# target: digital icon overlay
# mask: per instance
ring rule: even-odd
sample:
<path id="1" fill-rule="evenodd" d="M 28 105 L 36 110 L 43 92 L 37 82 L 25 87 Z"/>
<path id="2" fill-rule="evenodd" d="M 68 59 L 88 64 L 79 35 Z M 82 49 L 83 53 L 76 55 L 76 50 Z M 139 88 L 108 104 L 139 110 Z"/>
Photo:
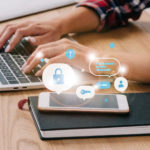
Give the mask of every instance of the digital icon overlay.
<path id="1" fill-rule="evenodd" d="M 72 49 L 68 49 L 66 52 L 66 57 L 71 60 L 72 59 L 75 57 L 75 51 Z"/>
<path id="2" fill-rule="evenodd" d="M 56 67 L 55 72 L 53 75 L 53 80 L 55 84 L 64 84 L 64 77 L 63 72 L 61 68 L 57 68 Z"/>
<path id="3" fill-rule="evenodd" d="M 115 48 L 115 44 L 113 42 L 109 44 L 110 48 Z"/>
<path id="4" fill-rule="evenodd" d="M 82 89 L 80 93 L 83 95 L 88 94 L 86 93 L 91 93 L 91 91 L 89 90 Z"/>
<path id="5" fill-rule="evenodd" d="M 42 58 L 39 60 L 42 62 L 44 62 L 44 59 Z"/>
<path id="6" fill-rule="evenodd" d="M 114 86 L 116 90 L 120 92 L 124 92 L 127 88 L 128 86 L 128 82 L 126 78 L 122 77 L 119 77 L 115 79 Z"/>
<path id="7" fill-rule="evenodd" d="M 77 78 L 74 71 L 70 65 L 62 63 L 54 63 L 56 64 L 51 64 L 45 68 L 42 77 L 43 82 L 46 88 L 52 91 L 54 91 L 58 94 L 60 94 L 64 91 L 68 90 L 74 85 L 77 83 Z M 126 72 L 126 68 L 125 67 L 121 67 L 120 61 L 118 59 L 114 58 L 96 58 L 96 54 L 90 54 L 89 57 L 89 70 L 92 75 L 96 76 L 100 76 L 111 77 L 117 75 L 121 73 Z M 95 84 L 96 85 L 90 86 L 79 86 L 76 90 L 76 94 L 82 101 L 88 102 L 85 100 L 89 99 L 92 99 L 95 95 L 95 90 L 99 89 L 102 90 L 107 90 L 111 88 L 111 84 L 109 81 L 105 80 L 106 81 L 100 81 Z M 128 81 L 123 77 L 118 77 L 114 82 L 114 86 L 116 90 L 120 92 L 124 92 L 127 89 L 128 85 Z M 71 49 L 67 49 L 69 50 L 66 50 L 66 59 L 72 60 L 75 56 L 76 55 L 75 50 Z M 39 54 L 39 55 L 40 61 L 43 62 L 47 60 L 43 58 L 42 59 L 43 55 Z M 111 48 L 115 48 L 115 44 L 110 42 L 109 47 Z M 107 103 L 112 99 L 110 99 L 106 97 L 104 100 L 105 103 Z M 85 70 L 83 67 L 81 70 L 82 74 L 83 72 L 84 74 Z"/>
<path id="8" fill-rule="evenodd" d="M 42 79 L 44 84 L 46 88 L 52 91 L 54 91 L 58 94 L 62 93 L 62 92 L 67 90 L 71 88 L 72 86 L 76 84 L 77 80 L 76 76 L 72 68 L 72 67 L 67 64 L 59 63 L 54 63 L 56 64 L 51 64 L 45 68 L 44 73 L 43 71 Z"/>
<path id="9" fill-rule="evenodd" d="M 100 81 L 96 83 L 96 88 L 99 89 L 109 89 L 111 87 L 111 83 L 107 81 Z"/>
<path id="10" fill-rule="evenodd" d="M 108 97 L 107 99 L 106 97 L 104 100 L 105 103 L 108 103 L 109 101 Z"/>
<path id="11" fill-rule="evenodd" d="M 115 58 L 95 58 L 94 60 L 90 62 L 89 67 L 90 73 L 95 76 L 107 76 L 109 77 L 117 75 L 119 72 L 120 64 L 119 60 L 118 60 Z"/>
<path id="12" fill-rule="evenodd" d="M 95 90 L 93 86 L 79 86 L 76 91 L 77 96 L 82 99 L 84 100 L 89 99 L 95 96 Z"/>

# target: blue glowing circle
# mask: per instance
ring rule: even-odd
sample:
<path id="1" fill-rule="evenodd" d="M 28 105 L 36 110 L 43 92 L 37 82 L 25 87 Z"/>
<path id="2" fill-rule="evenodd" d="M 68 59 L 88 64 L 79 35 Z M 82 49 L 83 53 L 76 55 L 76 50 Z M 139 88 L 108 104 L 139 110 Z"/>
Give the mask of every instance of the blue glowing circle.
<path id="1" fill-rule="evenodd" d="M 110 48 L 114 48 L 115 46 L 115 44 L 114 43 L 110 43 Z"/>
<path id="2" fill-rule="evenodd" d="M 40 61 L 43 62 L 44 62 L 44 59 L 42 57 Z"/>
<path id="3" fill-rule="evenodd" d="M 75 57 L 75 51 L 72 49 L 68 49 L 66 52 L 66 57 L 71 60 L 72 59 Z"/>
<path id="4" fill-rule="evenodd" d="M 109 101 L 108 98 L 106 98 L 103 100 L 107 103 Z"/>

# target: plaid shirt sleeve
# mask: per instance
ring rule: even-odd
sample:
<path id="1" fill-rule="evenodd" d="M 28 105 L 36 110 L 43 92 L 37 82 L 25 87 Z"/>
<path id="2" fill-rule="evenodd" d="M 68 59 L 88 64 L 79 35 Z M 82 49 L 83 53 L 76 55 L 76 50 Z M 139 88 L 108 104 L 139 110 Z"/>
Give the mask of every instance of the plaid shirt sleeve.
<path id="1" fill-rule="evenodd" d="M 140 16 L 143 10 L 146 8 L 150 7 L 150 0 L 87 0 L 78 4 L 77 7 L 83 6 L 92 9 L 96 12 L 99 17 L 100 21 L 100 24 L 97 30 L 100 31 L 103 27 L 110 28 L 116 27 L 119 26 L 124 26 L 128 24 L 128 20 L 130 19 L 137 20 Z"/>

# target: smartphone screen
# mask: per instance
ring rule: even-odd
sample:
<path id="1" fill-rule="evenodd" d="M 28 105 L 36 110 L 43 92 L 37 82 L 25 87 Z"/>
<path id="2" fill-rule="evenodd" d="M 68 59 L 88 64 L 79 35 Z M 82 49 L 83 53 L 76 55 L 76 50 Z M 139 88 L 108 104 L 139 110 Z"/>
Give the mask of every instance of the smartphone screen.
<path id="1" fill-rule="evenodd" d="M 119 108 L 116 95 L 107 95 L 109 94 L 105 95 L 104 94 L 100 95 L 102 94 L 95 95 L 95 97 L 91 99 L 88 99 L 84 100 L 79 98 L 75 95 L 69 94 L 60 94 L 60 95 L 53 93 L 51 93 L 49 99 L 50 99 L 49 104 L 50 107 L 62 107 L 60 108 L 67 107 L 72 107 L 89 108 L 105 108 L 109 109 L 107 108 L 117 109 Z"/>

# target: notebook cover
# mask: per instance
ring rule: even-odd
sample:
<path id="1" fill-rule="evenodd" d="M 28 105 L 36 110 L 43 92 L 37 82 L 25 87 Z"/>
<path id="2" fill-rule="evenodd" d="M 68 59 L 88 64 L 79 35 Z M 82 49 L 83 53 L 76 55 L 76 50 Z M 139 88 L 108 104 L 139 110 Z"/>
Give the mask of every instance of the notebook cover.
<path id="1" fill-rule="evenodd" d="M 38 97 L 29 97 L 29 107 L 31 107 L 32 106 L 38 119 L 39 123 L 39 128 L 36 123 L 35 121 L 35 124 L 42 140 L 43 138 L 40 134 L 39 129 L 44 131 L 49 130 L 57 130 L 74 129 L 91 128 L 116 127 L 137 126 L 150 125 L 150 93 L 131 93 L 129 94 L 125 94 L 127 97 L 129 105 L 130 111 L 128 114 L 122 114 L 94 113 L 90 113 L 68 112 L 40 112 L 37 109 Z M 33 119 L 35 119 L 33 115 L 31 110 L 31 112 Z"/>

